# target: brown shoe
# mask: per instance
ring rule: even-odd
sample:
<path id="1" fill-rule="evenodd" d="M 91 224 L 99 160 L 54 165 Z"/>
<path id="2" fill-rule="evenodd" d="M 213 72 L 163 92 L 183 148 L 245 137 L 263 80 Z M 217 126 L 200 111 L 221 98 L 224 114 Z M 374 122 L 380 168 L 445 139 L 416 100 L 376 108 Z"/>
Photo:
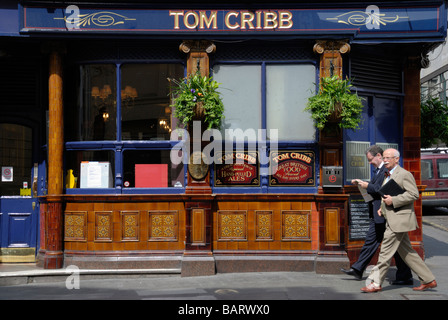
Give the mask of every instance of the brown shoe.
<path id="1" fill-rule="evenodd" d="M 434 279 L 432 282 L 426 284 L 422 284 L 418 287 L 414 287 L 413 290 L 416 291 L 422 291 L 433 288 L 437 287 L 437 283 Z"/>
<path id="2" fill-rule="evenodd" d="M 372 283 L 370 284 L 365 287 L 361 288 L 361 292 L 362 291 L 366 293 L 371 293 L 378 292 L 382 290 L 382 288 L 381 286 L 377 287 Z"/>

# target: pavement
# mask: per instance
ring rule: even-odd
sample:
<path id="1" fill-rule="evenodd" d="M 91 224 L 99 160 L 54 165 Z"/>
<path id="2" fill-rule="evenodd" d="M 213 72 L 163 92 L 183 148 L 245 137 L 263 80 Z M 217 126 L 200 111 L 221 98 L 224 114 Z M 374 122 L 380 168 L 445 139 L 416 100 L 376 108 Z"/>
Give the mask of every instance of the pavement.
<path id="1" fill-rule="evenodd" d="M 255 273 L 219 273 L 212 276 L 190 277 L 181 277 L 180 272 L 161 270 L 79 270 L 79 278 L 74 278 L 72 269 L 47 270 L 36 267 L 35 264 L 0 264 L 0 300 L 151 300 L 201 301 L 224 300 L 269 300 L 273 301 L 306 300 L 448 300 L 448 214 L 423 216 L 423 241 L 425 248 L 425 261 L 436 277 L 439 287 L 422 292 L 413 291 L 411 287 L 420 285 L 418 279 L 414 274 L 414 286 L 394 286 L 389 284 L 388 279 L 394 279 L 395 267 L 391 267 L 381 292 L 367 294 L 360 291 L 372 266 L 367 269 L 362 280 L 357 280 L 344 274 L 317 274 L 313 272 L 277 272 Z"/>

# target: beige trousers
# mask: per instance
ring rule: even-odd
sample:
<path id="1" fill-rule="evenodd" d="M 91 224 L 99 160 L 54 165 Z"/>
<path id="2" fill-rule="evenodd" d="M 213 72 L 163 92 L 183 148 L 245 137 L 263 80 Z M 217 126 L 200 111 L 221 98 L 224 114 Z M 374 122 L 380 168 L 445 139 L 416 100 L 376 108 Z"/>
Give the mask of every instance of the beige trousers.
<path id="1" fill-rule="evenodd" d="M 399 233 L 394 233 L 386 222 L 386 227 L 377 265 L 380 273 L 380 286 L 385 279 L 388 269 L 389 269 L 391 260 L 395 252 L 398 252 L 400 256 L 404 261 L 419 278 L 424 285 L 431 282 L 436 279 L 425 263 L 414 249 L 412 248 L 408 233 L 407 232 Z"/>

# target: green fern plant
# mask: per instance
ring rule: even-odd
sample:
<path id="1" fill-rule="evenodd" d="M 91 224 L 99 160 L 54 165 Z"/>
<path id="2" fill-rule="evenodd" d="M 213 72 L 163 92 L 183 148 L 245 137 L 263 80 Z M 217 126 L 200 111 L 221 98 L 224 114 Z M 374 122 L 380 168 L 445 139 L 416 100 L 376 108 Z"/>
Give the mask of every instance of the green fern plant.
<path id="1" fill-rule="evenodd" d="M 356 93 L 352 93 L 350 89 L 352 86 L 349 79 L 343 80 L 336 76 L 326 77 L 321 78 L 319 92 L 308 99 L 307 106 L 304 110 L 311 112 L 311 117 L 315 122 L 318 129 L 322 130 L 330 119 L 335 117 L 339 119 L 339 127 L 347 129 L 358 129 L 360 124 L 362 121 L 363 98 L 359 97 Z"/>
<path id="2" fill-rule="evenodd" d="M 198 73 L 195 73 L 186 78 L 180 79 L 179 81 L 168 78 L 168 80 L 176 85 L 172 93 L 175 95 L 174 103 L 170 106 L 174 108 L 174 116 L 180 120 L 185 126 L 189 126 L 195 120 L 203 120 L 208 129 L 219 129 L 224 117 L 224 107 L 220 93 L 218 90 L 220 84 L 215 81 L 210 77 L 202 76 Z"/>

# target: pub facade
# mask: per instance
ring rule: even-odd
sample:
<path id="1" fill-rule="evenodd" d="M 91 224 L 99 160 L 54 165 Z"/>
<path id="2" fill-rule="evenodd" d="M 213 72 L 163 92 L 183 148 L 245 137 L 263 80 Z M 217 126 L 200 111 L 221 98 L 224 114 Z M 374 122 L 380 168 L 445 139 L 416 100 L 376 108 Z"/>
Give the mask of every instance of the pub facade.
<path id="1" fill-rule="evenodd" d="M 138 2 L 131 4 L 109 2 L 5 1 L 0 5 L 0 129 L 2 179 L 0 183 L 0 262 L 34 262 L 48 270 L 72 265 L 93 269 L 158 269 L 179 271 L 183 276 L 208 275 L 218 272 L 277 271 L 312 271 L 331 274 L 355 261 L 362 246 L 368 220 L 368 207 L 350 180 L 356 178 L 369 180 L 372 172 L 364 153 L 371 144 L 397 148 L 401 153 L 401 165 L 412 173 L 422 191 L 420 175 L 420 73 L 422 57 L 445 40 L 447 22 L 445 1 L 385 1 L 366 4 L 323 1 L 308 3 L 213 3 Z M 219 82 L 225 117 L 217 130 L 209 131 L 199 122 L 186 131 L 173 113 L 174 80 L 197 73 Z M 351 78 L 352 88 L 363 100 L 362 122 L 357 130 L 341 129 L 336 121 L 319 131 L 305 108 L 308 100 L 318 90 L 321 77 Z M 411 233 L 412 246 L 423 256 L 420 201 L 415 202 L 419 229 Z"/>

